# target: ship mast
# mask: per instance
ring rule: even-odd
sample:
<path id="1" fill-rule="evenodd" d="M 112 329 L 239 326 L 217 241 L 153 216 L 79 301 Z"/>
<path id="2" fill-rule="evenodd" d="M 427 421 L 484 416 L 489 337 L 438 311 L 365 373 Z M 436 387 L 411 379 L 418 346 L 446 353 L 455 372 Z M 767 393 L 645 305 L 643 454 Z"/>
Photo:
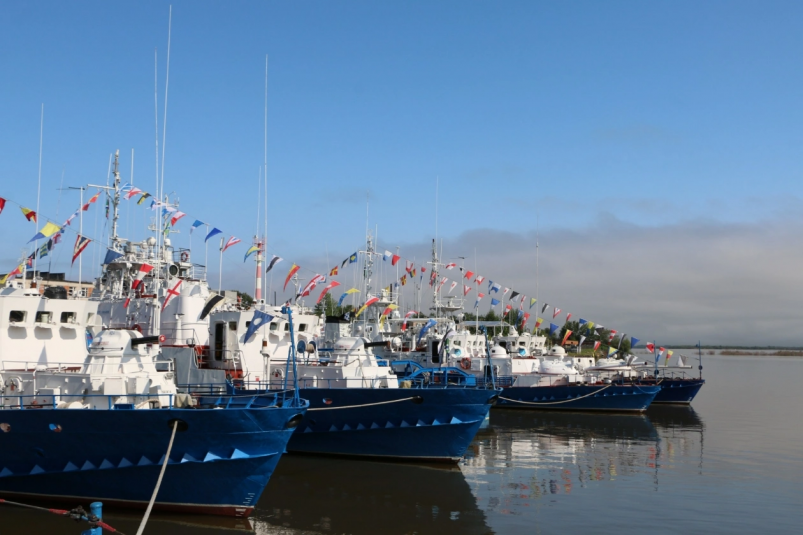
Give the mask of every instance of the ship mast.
<path id="1" fill-rule="evenodd" d="M 114 179 L 113 184 L 114 195 L 112 199 L 113 211 L 112 228 L 111 237 L 110 237 L 112 249 L 119 251 L 119 237 L 117 231 L 119 215 L 120 187 L 119 158 L 119 149 L 115 151 L 113 174 Z"/>
<path id="2" fill-rule="evenodd" d="M 87 187 L 97 188 L 107 191 L 107 195 L 110 195 L 113 213 L 112 225 L 110 237 L 110 245 L 113 250 L 120 251 L 120 245 L 121 241 L 118 235 L 117 231 L 119 215 L 120 191 L 119 156 L 119 149 L 115 152 L 113 172 L 114 178 L 113 186 L 88 184 Z"/>

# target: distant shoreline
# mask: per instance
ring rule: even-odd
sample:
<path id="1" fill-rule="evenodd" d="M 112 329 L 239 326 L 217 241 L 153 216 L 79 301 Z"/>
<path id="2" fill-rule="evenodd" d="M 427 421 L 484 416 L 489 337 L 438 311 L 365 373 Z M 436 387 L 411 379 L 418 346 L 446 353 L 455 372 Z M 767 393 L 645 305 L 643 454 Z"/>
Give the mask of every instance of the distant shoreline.
<path id="1" fill-rule="evenodd" d="M 703 355 L 710 356 L 718 355 L 727 356 L 765 356 L 788 357 L 803 357 L 803 349 L 791 349 L 787 348 L 783 349 L 753 348 L 729 348 L 725 349 L 713 348 L 702 348 Z M 696 350 L 696 347 L 682 347 L 674 346 L 675 349 Z M 640 353 L 653 354 L 644 349 Z"/>

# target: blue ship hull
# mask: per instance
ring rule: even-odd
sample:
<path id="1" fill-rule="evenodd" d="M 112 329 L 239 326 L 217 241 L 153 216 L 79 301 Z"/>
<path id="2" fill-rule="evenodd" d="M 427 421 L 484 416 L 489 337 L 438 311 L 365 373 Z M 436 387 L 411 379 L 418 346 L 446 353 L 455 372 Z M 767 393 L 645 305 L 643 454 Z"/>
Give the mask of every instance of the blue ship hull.
<path id="1" fill-rule="evenodd" d="M 309 400 L 310 408 L 287 445 L 288 452 L 406 461 L 431 462 L 457 462 L 464 454 L 486 417 L 499 391 L 488 389 L 452 387 L 431 387 L 406 389 L 344 388 L 300 388 L 300 397 Z"/>
<path id="2" fill-rule="evenodd" d="M 496 407 L 529 409 L 536 410 L 604 411 L 644 412 L 660 391 L 661 387 L 611 384 L 609 385 L 576 385 L 529 387 L 505 387 L 497 402 Z"/>
<path id="3" fill-rule="evenodd" d="M 686 405 L 690 404 L 705 382 L 705 380 L 701 379 L 669 378 L 665 378 L 658 385 L 661 389 L 654 399 L 653 403 L 668 404 L 682 404 Z M 653 385 L 656 383 L 648 383 Z"/>
<path id="4" fill-rule="evenodd" d="M 457 462 L 464 454 L 485 419 L 498 392 L 493 390 L 470 388 L 432 388 L 407 389 L 317 388 L 300 390 L 300 396 L 310 401 L 310 409 L 288 443 L 287 451 L 296 452 L 416 461 Z"/>
<path id="5" fill-rule="evenodd" d="M 54 410 L 46 409 L 0 410 L 0 421 L 8 431 L 0 431 L 0 495 L 48 499 L 52 505 L 96 501 L 118 506 L 144 508 L 151 497 L 170 438 L 174 418 L 181 421 L 154 508 L 162 510 L 247 517 L 257 502 L 293 432 L 287 423 L 296 415 L 303 414 L 304 408 L 268 408 L 116 410 Z"/>

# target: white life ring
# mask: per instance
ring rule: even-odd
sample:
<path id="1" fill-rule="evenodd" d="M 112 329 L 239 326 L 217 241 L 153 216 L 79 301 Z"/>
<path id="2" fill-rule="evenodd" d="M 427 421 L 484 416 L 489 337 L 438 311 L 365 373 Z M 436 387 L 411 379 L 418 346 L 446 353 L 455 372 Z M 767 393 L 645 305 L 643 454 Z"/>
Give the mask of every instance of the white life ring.
<path id="1" fill-rule="evenodd" d="M 188 262 L 190 257 L 188 251 L 182 251 L 180 255 L 181 262 Z"/>
<path id="2" fill-rule="evenodd" d="M 465 357 L 460 360 L 459 364 L 461 369 L 466 370 L 470 370 L 471 368 L 471 359 L 467 357 Z"/>
<path id="3" fill-rule="evenodd" d="M 275 379 L 281 379 L 283 376 L 283 372 L 281 368 L 274 368 L 272 375 Z"/>

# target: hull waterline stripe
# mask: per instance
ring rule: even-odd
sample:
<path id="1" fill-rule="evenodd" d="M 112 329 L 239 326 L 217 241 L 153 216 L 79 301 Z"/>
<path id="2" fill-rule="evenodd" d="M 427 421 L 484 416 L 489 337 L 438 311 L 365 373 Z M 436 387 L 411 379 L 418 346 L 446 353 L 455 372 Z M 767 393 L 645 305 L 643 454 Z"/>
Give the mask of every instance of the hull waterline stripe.
<path id="1" fill-rule="evenodd" d="M 343 406 L 333 407 L 329 407 L 309 408 L 308 411 L 329 410 L 344 409 L 365 407 L 372 406 L 389 404 L 407 401 L 411 400 L 416 399 L 417 395 L 412 397 L 410 397 L 399 399 L 372 403 L 356 405 Z"/>
<path id="2" fill-rule="evenodd" d="M 571 398 L 566 400 L 551 402 L 530 402 L 510 399 L 505 397 L 499 396 L 499 399 L 515 403 L 525 404 L 532 405 L 549 405 L 562 404 L 571 402 L 586 398 L 597 394 L 613 386 L 615 386 L 612 383 L 600 389 L 586 395 L 575 398 Z"/>

